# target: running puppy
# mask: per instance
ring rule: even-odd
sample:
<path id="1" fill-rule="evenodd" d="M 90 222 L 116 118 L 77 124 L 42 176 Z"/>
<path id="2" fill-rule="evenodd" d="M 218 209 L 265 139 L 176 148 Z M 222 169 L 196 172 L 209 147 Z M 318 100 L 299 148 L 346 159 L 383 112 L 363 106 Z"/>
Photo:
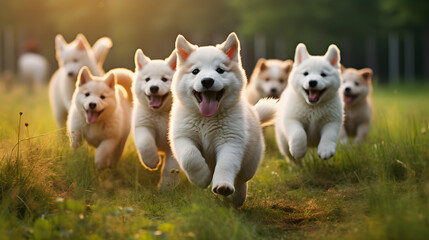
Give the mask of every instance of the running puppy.
<path id="1" fill-rule="evenodd" d="M 256 104 L 259 99 L 267 97 L 279 98 L 281 94 L 287 86 L 289 74 L 292 69 L 293 64 L 293 60 L 287 60 L 283 61 L 274 59 L 267 60 L 261 57 L 258 61 L 249 80 L 248 85 L 246 89 L 246 96 L 248 100 L 252 105 Z"/>
<path id="2" fill-rule="evenodd" d="M 205 188 L 212 182 L 212 191 L 223 196 L 231 196 L 233 204 L 240 207 L 246 199 L 247 183 L 254 175 L 263 156 L 264 146 L 260 124 L 269 121 L 274 117 L 275 109 L 275 100 L 265 100 L 253 106 L 248 103 L 243 92 L 247 81 L 240 57 L 240 43 L 235 33 L 231 33 L 223 44 L 212 46 L 200 47 L 191 44 L 180 34 L 176 40 L 176 50 L 178 58 L 178 67 L 172 83 L 173 102 L 170 123 L 169 137 L 174 155 L 190 181 L 200 187 Z"/>
<path id="3" fill-rule="evenodd" d="M 137 148 L 140 161 L 147 168 L 151 170 L 157 169 L 161 163 L 158 153 L 163 153 L 165 161 L 162 171 L 159 186 L 162 189 L 175 186 L 179 181 L 178 174 L 174 172 L 174 169 L 180 170 L 180 168 L 171 151 L 168 140 L 168 121 L 172 103 L 170 91 L 171 81 L 175 72 L 176 66 L 176 54 L 174 51 L 166 60 L 152 60 L 145 56 L 140 48 L 135 53 L 135 63 L 136 67 L 133 84 L 133 92 L 135 97 L 133 115 L 135 144 Z"/>
<path id="4" fill-rule="evenodd" d="M 82 135 L 89 144 L 97 148 L 95 156 L 95 165 L 99 169 L 110 167 L 117 163 L 123 151 L 130 129 L 131 122 L 132 100 L 131 86 L 132 82 L 132 72 L 125 69 L 116 69 L 109 72 L 104 77 L 99 77 L 93 76 L 87 67 L 83 67 L 80 71 L 67 122 L 68 129 L 71 147 L 76 148 L 82 144 Z"/>
<path id="5" fill-rule="evenodd" d="M 342 67 L 342 71 L 343 83 L 340 90 L 343 95 L 345 116 L 343 126 L 340 133 L 340 140 L 343 145 L 347 144 L 348 140 L 348 137 L 353 137 L 356 144 L 365 140 L 370 128 L 372 111 L 372 105 L 370 95 L 372 88 L 372 78 L 373 72 L 370 68 L 366 68 L 359 70 L 352 68 L 346 68 Z"/>
<path id="6" fill-rule="evenodd" d="M 75 40 L 69 44 L 65 41 L 62 35 L 58 34 L 55 39 L 56 47 L 56 55 L 59 67 L 59 68 L 53 75 L 50 80 L 49 91 L 50 101 L 56 122 L 59 128 L 64 127 L 67 117 L 68 112 L 72 103 L 72 97 L 75 90 L 76 82 L 79 71 L 83 66 L 87 66 L 94 76 L 102 76 L 104 73 L 102 67 L 104 60 L 112 45 L 110 38 L 105 37 L 98 40 L 92 48 L 83 34 L 78 34 Z"/>
<path id="7" fill-rule="evenodd" d="M 338 48 L 334 45 L 330 45 L 327 52 L 324 56 L 313 56 L 309 55 L 304 44 L 300 43 L 296 48 L 294 64 L 289 80 L 289 85 L 280 97 L 279 110 L 275 125 L 276 139 L 281 153 L 297 163 L 301 165 L 301 160 L 305 155 L 307 151 L 307 147 L 318 147 L 317 151 L 320 158 L 325 159 L 329 159 L 335 154 L 337 141 L 343 117 L 341 97 L 338 90 L 341 82 L 341 78 L 339 69 L 340 53 Z"/>

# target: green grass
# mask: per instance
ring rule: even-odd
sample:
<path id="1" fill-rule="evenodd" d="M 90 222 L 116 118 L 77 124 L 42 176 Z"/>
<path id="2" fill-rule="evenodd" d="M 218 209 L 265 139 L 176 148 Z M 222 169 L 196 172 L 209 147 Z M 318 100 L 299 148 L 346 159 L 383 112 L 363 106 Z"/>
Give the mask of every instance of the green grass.
<path id="1" fill-rule="evenodd" d="M 139 163 L 133 141 L 130 137 L 118 168 L 99 171 L 93 165 L 94 149 L 86 144 L 75 151 L 70 149 L 63 129 L 57 130 L 50 109 L 46 89 L 30 93 L 18 87 L 8 93 L 1 88 L 0 100 L 2 104 L 0 114 L 0 235 L 2 239 L 302 239 L 306 238 L 327 239 L 426 239 L 429 234 L 429 107 L 429 86 L 419 87 L 407 87 L 401 86 L 385 88 L 375 87 L 373 95 L 374 109 L 374 120 L 368 140 L 360 145 L 339 146 L 335 157 L 327 161 L 320 160 L 314 150 L 309 151 L 304 160 L 304 167 L 299 168 L 286 162 L 277 149 L 272 128 L 266 129 L 266 155 L 256 175 L 249 183 L 248 199 L 242 208 L 236 209 L 221 197 L 216 196 L 207 189 L 200 189 L 190 184 L 184 179 L 178 187 L 166 192 L 159 192 L 156 187 L 160 173 L 145 170 Z M 22 112 L 19 142 L 18 138 L 19 112 Z"/>

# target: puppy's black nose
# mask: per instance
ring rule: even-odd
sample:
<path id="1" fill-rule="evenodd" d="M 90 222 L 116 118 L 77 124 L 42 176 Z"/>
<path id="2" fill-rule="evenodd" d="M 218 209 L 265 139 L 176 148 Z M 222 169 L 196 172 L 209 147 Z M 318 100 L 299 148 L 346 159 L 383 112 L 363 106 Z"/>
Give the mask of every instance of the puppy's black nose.
<path id="1" fill-rule="evenodd" d="M 347 93 L 351 92 L 351 88 L 349 87 L 347 87 L 343 90 Z"/>
<path id="2" fill-rule="evenodd" d="M 70 77 L 74 76 L 74 73 L 72 72 L 68 72 L 68 76 Z"/>
<path id="3" fill-rule="evenodd" d="M 158 92 L 159 88 L 158 86 L 151 86 L 150 88 L 150 92 L 154 94 Z"/>
<path id="4" fill-rule="evenodd" d="M 208 89 L 209 88 L 213 86 L 214 82 L 215 81 L 211 78 L 205 78 L 201 80 L 201 82 L 204 88 Z"/>
<path id="5" fill-rule="evenodd" d="M 277 93 L 277 89 L 275 88 L 273 88 L 269 91 L 274 94 Z"/>
<path id="6" fill-rule="evenodd" d="M 89 103 L 89 108 L 91 109 L 95 109 L 96 107 L 96 103 L 91 103 L 93 102 Z"/>
<path id="7" fill-rule="evenodd" d="M 309 86 L 312 88 L 316 87 L 317 85 L 317 81 L 315 80 L 310 80 L 309 82 Z"/>

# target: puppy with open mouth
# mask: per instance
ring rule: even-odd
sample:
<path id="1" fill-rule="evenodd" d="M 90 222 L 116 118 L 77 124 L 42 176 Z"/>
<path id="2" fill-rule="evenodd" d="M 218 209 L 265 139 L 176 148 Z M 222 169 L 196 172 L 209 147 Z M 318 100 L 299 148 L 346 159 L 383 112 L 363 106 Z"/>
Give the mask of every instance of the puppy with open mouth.
<path id="1" fill-rule="evenodd" d="M 163 166 L 159 187 L 163 190 L 173 187 L 179 182 L 179 177 L 175 170 L 181 169 L 173 156 L 168 141 L 168 123 L 172 100 L 171 99 L 170 89 L 171 81 L 175 72 L 176 66 L 176 54 L 174 50 L 166 60 L 152 60 L 143 54 L 142 50 L 138 49 L 135 55 L 135 63 L 136 67 L 133 84 L 133 90 L 135 98 L 134 103 L 133 117 L 134 127 L 133 125 L 135 142 L 142 165 L 150 170 L 156 170 L 162 163 L 158 153 L 163 155 L 165 160 Z"/>
<path id="2" fill-rule="evenodd" d="M 72 104 L 70 108 L 68 117 L 67 124 L 71 147 L 76 148 L 80 146 L 82 141 L 82 136 L 86 139 L 87 143 L 97 148 L 95 156 L 95 164 L 98 169 L 112 166 L 117 163 L 123 151 L 130 129 L 131 121 L 132 99 L 133 99 L 131 90 L 132 78 L 132 72 L 126 69 L 114 69 L 110 71 L 102 77 L 93 76 L 88 67 L 83 67 L 79 73 L 75 91 L 72 100 Z"/>
<path id="3" fill-rule="evenodd" d="M 343 145 L 348 144 L 348 137 L 354 138 L 354 142 L 357 143 L 364 141 L 368 134 L 370 128 L 372 113 L 372 105 L 370 95 L 372 88 L 372 78 L 373 72 L 370 68 L 366 68 L 358 70 L 353 68 L 348 68 L 342 67 L 342 72 L 343 82 L 340 91 L 343 95 L 345 118 L 340 134 L 340 140 Z"/>
<path id="4" fill-rule="evenodd" d="M 200 187 L 205 188 L 212 184 L 211 188 L 214 193 L 229 197 L 235 206 L 240 206 L 244 203 L 247 193 L 247 183 L 254 175 L 263 156 L 264 146 L 260 124 L 268 122 L 273 119 L 276 109 L 275 100 L 262 100 L 254 106 L 250 105 L 245 96 L 244 90 L 247 80 L 241 62 L 239 41 L 235 33 L 231 33 L 224 43 L 214 46 L 199 47 L 188 42 L 183 36 L 179 35 L 176 40 L 176 50 L 178 58 L 178 67 L 172 83 L 173 102 L 170 122 L 169 137 L 173 152 L 181 167 L 190 181 Z"/>
<path id="5" fill-rule="evenodd" d="M 294 64 L 292 71 L 289 78 L 289 85 L 280 97 L 279 108 L 275 124 L 276 138 L 280 151 L 288 159 L 300 164 L 307 151 L 307 147 L 317 147 L 318 156 L 323 159 L 330 159 L 335 153 L 338 136 L 343 118 L 342 105 L 341 97 L 338 91 L 341 82 L 341 78 L 339 69 L 340 63 L 340 56 L 339 49 L 334 45 L 329 46 L 328 50 L 324 56 L 313 56 L 309 55 L 304 44 L 300 43 L 296 48 Z"/>

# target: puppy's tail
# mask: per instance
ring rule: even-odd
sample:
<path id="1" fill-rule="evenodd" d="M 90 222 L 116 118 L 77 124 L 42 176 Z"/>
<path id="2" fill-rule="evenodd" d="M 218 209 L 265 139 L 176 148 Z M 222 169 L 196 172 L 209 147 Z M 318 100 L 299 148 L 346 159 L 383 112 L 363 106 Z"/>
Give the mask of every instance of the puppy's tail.
<path id="1" fill-rule="evenodd" d="M 278 99 L 270 98 L 265 98 L 261 99 L 253 106 L 257 113 L 258 113 L 260 120 L 261 126 L 265 127 L 266 126 L 272 125 L 274 123 L 274 119 L 277 111 L 277 105 Z"/>
<path id="2" fill-rule="evenodd" d="M 94 55 L 98 64 L 101 69 L 102 67 L 105 59 L 108 53 L 112 46 L 112 42 L 110 38 L 106 37 L 105 37 L 98 39 L 94 44 L 92 50 L 93 48 Z"/>
<path id="3" fill-rule="evenodd" d="M 125 90 L 127 94 L 127 99 L 132 105 L 133 99 L 132 87 L 133 77 L 133 72 L 127 69 L 123 68 L 116 68 L 111 70 L 107 73 L 113 72 L 116 76 L 117 82 L 118 85 L 122 86 Z"/>

